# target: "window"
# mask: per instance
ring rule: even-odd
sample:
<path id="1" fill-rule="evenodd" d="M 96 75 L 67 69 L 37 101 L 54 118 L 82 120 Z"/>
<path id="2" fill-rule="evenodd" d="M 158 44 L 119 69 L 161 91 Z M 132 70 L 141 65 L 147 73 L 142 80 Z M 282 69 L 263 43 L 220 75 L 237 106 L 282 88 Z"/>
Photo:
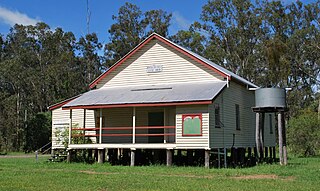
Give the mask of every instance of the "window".
<path id="1" fill-rule="evenodd" d="M 219 104 L 216 104 L 215 107 L 215 128 L 221 128 L 220 112 L 220 109 Z"/>
<path id="2" fill-rule="evenodd" d="M 202 136 L 202 114 L 183 114 L 182 117 L 182 136 Z"/>
<path id="3" fill-rule="evenodd" d="M 270 134 L 273 134 L 273 127 L 272 120 L 273 122 L 272 118 L 272 114 L 269 114 L 269 122 Z"/>
<path id="4" fill-rule="evenodd" d="M 240 114 L 239 105 L 237 104 L 235 105 L 236 115 L 236 130 L 240 130 Z"/>

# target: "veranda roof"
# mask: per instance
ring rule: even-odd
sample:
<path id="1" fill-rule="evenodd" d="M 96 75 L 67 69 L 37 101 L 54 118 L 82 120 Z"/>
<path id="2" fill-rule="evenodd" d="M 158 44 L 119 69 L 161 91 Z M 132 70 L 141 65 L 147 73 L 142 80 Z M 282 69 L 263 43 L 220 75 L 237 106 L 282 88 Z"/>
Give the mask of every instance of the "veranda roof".
<path id="1" fill-rule="evenodd" d="M 95 90 L 91 90 L 83 94 L 79 97 L 71 101 L 62 107 L 66 109 L 79 108 L 98 108 L 104 106 L 120 105 L 145 104 L 177 103 L 190 102 L 212 101 L 227 84 L 227 82 L 223 81 L 217 82 L 206 82 L 188 83 L 170 84 L 156 85 L 142 86 L 116 87 L 110 88 L 106 87 Z"/>

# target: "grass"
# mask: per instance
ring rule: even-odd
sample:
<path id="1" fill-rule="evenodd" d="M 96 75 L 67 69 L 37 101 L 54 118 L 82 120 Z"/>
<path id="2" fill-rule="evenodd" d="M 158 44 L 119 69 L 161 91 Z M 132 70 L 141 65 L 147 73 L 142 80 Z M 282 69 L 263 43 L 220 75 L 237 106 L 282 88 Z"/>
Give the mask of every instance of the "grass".
<path id="1" fill-rule="evenodd" d="M 270 165 L 260 165 L 252 168 L 234 169 L 205 169 L 202 167 L 176 167 L 154 166 L 131 167 L 127 166 L 111 166 L 106 163 L 102 165 L 96 164 L 68 163 L 46 163 L 47 157 L 40 156 L 37 163 L 34 158 L 27 158 L 19 157 L 15 158 L 5 157 L 0 157 L 0 190 L 12 191 L 21 190 L 37 190 L 41 191 L 60 190 L 157 190 L 259 190 L 319 190 L 320 186 L 320 158 L 290 158 L 288 166 Z"/>

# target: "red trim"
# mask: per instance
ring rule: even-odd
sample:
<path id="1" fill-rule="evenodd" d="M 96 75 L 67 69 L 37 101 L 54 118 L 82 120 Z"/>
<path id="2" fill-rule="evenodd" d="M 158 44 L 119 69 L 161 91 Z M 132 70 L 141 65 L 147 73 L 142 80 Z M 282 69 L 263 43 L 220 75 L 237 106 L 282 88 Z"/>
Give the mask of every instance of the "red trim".
<path id="1" fill-rule="evenodd" d="M 175 129 L 175 126 L 139 126 L 141 127 L 136 127 L 137 130 L 142 129 Z"/>
<path id="2" fill-rule="evenodd" d="M 164 133 L 160 134 L 136 134 L 136 137 L 151 136 L 175 136 L 175 133 Z M 114 137 L 129 136 L 133 136 L 133 134 L 101 134 L 101 135 L 101 136 L 106 137 L 108 136 L 110 137 Z M 75 134 L 71 136 L 74 137 L 98 137 L 100 134 L 91 134 L 87 135 L 83 134 Z"/>
<path id="3" fill-rule="evenodd" d="M 120 65 L 123 63 L 139 50 L 146 44 L 155 38 L 160 41 L 175 49 L 192 59 L 198 62 L 208 68 L 216 72 L 225 78 L 228 78 L 230 81 L 232 77 L 224 73 L 194 56 L 182 49 L 173 44 L 169 41 L 161 37 L 156 34 L 153 34 L 143 42 L 136 47 L 130 52 L 122 58 L 115 64 L 111 67 L 104 73 L 97 78 L 92 82 L 89 85 L 90 89 L 91 89 L 107 75 L 113 71 Z"/>
<path id="4" fill-rule="evenodd" d="M 136 137 L 143 136 L 148 136 L 146 137 L 151 136 L 175 136 L 175 133 L 163 133 L 161 134 L 136 134 Z"/>
<path id="5" fill-rule="evenodd" d="M 52 105 L 48 107 L 49 110 L 53 110 L 63 106 L 64 105 L 77 98 L 82 95 L 80 94 L 78 95 L 65 100 Z"/>
<path id="6" fill-rule="evenodd" d="M 139 126 L 134 128 L 137 129 L 135 130 L 146 129 L 175 129 L 175 126 Z M 106 128 L 102 128 L 102 130 L 132 130 L 133 128 L 134 127 L 104 127 Z M 100 128 L 72 128 L 72 132 L 74 130 L 89 131 L 100 130 Z"/>
<path id="7" fill-rule="evenodd" d="M 69 101 L 65 101 L 54 105 L 49 107 L 48 109 L 51 110 L 57 109 L 57 108 L 61 107 L 71 101 L 72 100 L 67 100 Z"/>
<path id="8" fill-rule="evenodd" d="M 53 105 L 49 106 L 48 108 L 49 110 L 53 110 L 63 106 L 64 105 L 68 103 L 78 97 L 80 96 L 75 96 L 77 97 L 70 98 L 68 99 Z"/>
<path id="9" fill-rule="evenodd" d="M 106 105 L 108 104 L 102 105 L 95 105 L 81 106 L 77 106 L 65 107 L 61 108 L 64 110 L 75 109 L 90 109 L 107 108 L 111 108 L 130 107 L 149 107 L 166 106 L 185 105 L 195 105 L 206 104 L 210 104 L 213 102 L 211 101 L 195 101 L 191 102 L 180 102 L 162 103 L 150 103 L 132 104 L 116 104 Z"/>
<path id="10" fill-rule="evenodd" d="M 100 128 L 73 128 L 71 129 L 72 131 L 77 130 L 82 130 L 89 131 L 100 130 Z"/>
<path id="11" fill-rule="evenodd" d="M 202 136 L 202 115 L 201 113 L 199 114 L 183 114 L 182 117 L 182 136 Z M 201 122 L 200 125 L 200 134 L 184 134 L 184 127 L 183 129 L 184 124 L 184 120 L 186 117 L 190 117 L 194 118 L 195 117 L 199 117 Z"/>
<path id="12" fill-rule="evenodd" d="M 131 130 L 134 128 L 132 127 L 104 127 L 106 128 L 102 128 L 102 130 Z"/>

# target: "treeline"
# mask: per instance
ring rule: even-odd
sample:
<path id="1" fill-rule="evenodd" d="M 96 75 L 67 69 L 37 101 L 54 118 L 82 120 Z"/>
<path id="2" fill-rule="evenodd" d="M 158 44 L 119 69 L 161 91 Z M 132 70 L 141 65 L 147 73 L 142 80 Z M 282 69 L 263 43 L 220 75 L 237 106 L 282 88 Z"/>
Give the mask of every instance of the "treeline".
<path id="1" fill-rule="evenodd" d="M 299 1 L 287 5 L 279 1 L 260 1 L 252 2 L 248 0 L 210 0 L 203 7 L 199 22 L 193 23 L 188 30 L 182 30 L 173 35 L 169 35 L 169 29 L 172 18 L 172 14 L 162 10 L 153 10 L 142 12 L 135 4 L 125 3 L 119 10 L 118 14 L 113 16 L 114 23 L 110 27 L 108 31 L 110 38 L 108 44 L 102 44 L 95 33 L 88 34 L 77 39 L 72 32 L 67 32 L 60 28 L 52 29 L 45 23 L 39 23 L 35 26 L 28 26 L 16 25 L 10 29 L 9 34 L 0 36 L 0 150 L 24 150 L 29 151 L 37 149 L 49 141 L 51 135 L 49 115 L 44 113 L 49 105 L 87 91 L 89 83 L 153 32 L 157 33 L 197 53 L 263 87 L 293 87 L 288 96 L 288 103 L 290 107 L 289 117 L 299 116 L 299 111 L 307 108 L 313 112 L 317 109 L 320 72 L 320 1 L 308 4 L 304 4 Z"/>

